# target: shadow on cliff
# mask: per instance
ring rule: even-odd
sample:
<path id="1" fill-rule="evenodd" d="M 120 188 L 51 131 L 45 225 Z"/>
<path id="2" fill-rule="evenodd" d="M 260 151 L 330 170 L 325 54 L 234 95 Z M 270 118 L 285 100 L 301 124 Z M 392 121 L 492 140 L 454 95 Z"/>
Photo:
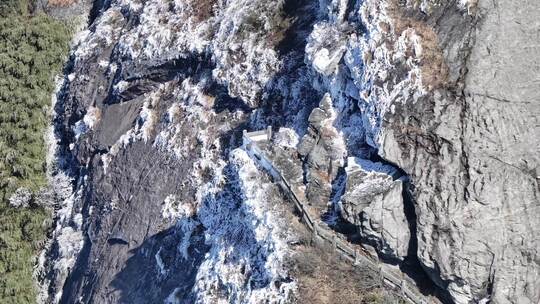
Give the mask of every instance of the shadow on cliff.
<path id="1" fill-rule="evenodd" d="M 111 58 L 111 62 L 118 60 L 122 62 L 114 77 L 113 84 L 122 81 L 126 84 L 126 88 L 120 93 L 115 92 L 114 86 L 109 87 L 109 91 L 106 98 L 102 103 L 109 104 L 113 104 L 132 101 L 147 93 L 154 91 L 162 84 L 174 80 L 183 80 L 189 78 L 195 83 L 200 84 L 203 93 L 214 98 L 214 103 L 213 108 L 217 114 L 226 110 L 233 112 L 239 110 L 245 112 L 251 112 L 251 108 L 240 98 L 231 96 L 228 92 L 227 86 L 214 80 L 212 76 L 212 71 L 216 68 L 210 57 L 204 54 L 197 54 L 193 53 L 186 56 L 172 59 L 164 63 L 154 66 L 140 66 L 129 62 L 125 63 L 121 61 L 121 57 L 114 52 Z"/>
<path id="2" fill-rule="evenodd" d="M 264 288 L 275 282 L 265 266 L 270 250 L 256 238 L 254 224 L 257 220 L 244 205 L 245 198 L 240 187 L 238 173 L 232 165 L 227 165 L 223 170 L 227 182 L 221 191 L 203 198 L 198 214 L 198 218 L 192 220 L 196 227 L 189 240 L 188 258 L 184 259 L 180 252 L 180 243 L 185 236 L 180 227 L 182 222 L 145 240 L 141 246 L 131 251 L 133 255 L 127 262 L 124 267 L 115 277 L 112 283 L 113 292 L 120 292 L 119 303 L 157 303 L 162 301 L 174 293 L 174 298 L 181 303 L 193 303 L 198 297 L 195 291 L 196 277 L 202 263 L 206 261 L 211 263 L 219 261 L 230 267 L 236 268 L 247 279 L 243 286 L 233 286 L 217 276 L 227 275 L 219 272 L 219 265 L 211 265 L 207 272 L 203 270 L 204 276 L 216 279 L 220 287 L 219 293 L 230 299 L 237 299 L 238 295 L 234 294 L 233 290 L 243 289 L 254 290 Z M 226 252 L 227 256 L 224 261 L 220 261 L 221 255 Z M 287 282 L 290 278 L 283 278 L 283 282 Z"/>
<path id="3" fill-rule="evenodd" d="M 256 223 L 261 223 L 261 219 L 255 216 L 249 208 L 245 205 L 246 197 L 241 187 L 241 182 L 236 168 L 229 163 L 223 170 L 226 183 L 218 193 L 206 196 L 199 208 L 199 216 L 207 231 L 207 235 L 211 236 L 212 242 L 215 246 L 210 253 L 210 259 L 218 260 L 220 253 L 227 252 L 227 256 L 223 262 L 228 267 L 232 266 L 238 269 L 242 276 L 246 278 L 245 286 L 229 286 L 230 284 L 224 282 L 223 290 L 236 290 L 241 287 L 250 290 L 254 290 L 267 287 L 271 284 L 277 284 L 288 281 L 288 278 L 282 278 L 277 281 L 273 280 L 270 273 L 266 267 L 268 257 L 272 252 L 272 240 L 256 238 Z M 234 299 L 239 295 L 229 294 L 229 299 Z"/>
<path id="4" fill-rule="evenodd" d="M 204 241 L 204 228 L 199 224 L 189 237 L 188 257 L 184 258 L 178 249 L 179 241 L 186 236 L 181 230 L 174 226 L 158 233 L 146 239 L 142 245 L 130 251 L 132 255 L 127 261 L 124 268 L 115 276 L 111 284 L 112 292 L 120 292 L 119 303 L 156 303 L 161 302 L 174 292 L 177 298 L 184 299 L 189 302 L 191 289 L 195 283 L 196 274 L 209 248 Z"/>

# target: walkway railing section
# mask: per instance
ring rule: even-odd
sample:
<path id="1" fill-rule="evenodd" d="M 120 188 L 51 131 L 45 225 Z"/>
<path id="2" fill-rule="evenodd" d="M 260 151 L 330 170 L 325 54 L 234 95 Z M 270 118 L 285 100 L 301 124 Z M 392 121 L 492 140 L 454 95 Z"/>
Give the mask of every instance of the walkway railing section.
<path id="1" fill-rule="evenodd" d="M 367 256 L 364 251 L 358 250 L 358 246 L 353 245 L 331 230 L 321 225 L 321 221 L 311 216 L 306 208 L 306 204 L 297 191 L 283 175 L 280 171 L 259 147 L 258 143 L 269 143 L 271 136 L 271 127 L 266 130 L 253 132 L 243 132 L 243 148 L 254 160 L 268 172 L 281 187 L 295 206 L 302 216 L 302 220 L 312 233 L 314 239 L 320 239 L 331 244 L 334 250 L 356 266 L 365 266 L 371 269 L 378 274 L 382 283 L 401 292 L 402 297 L 412 303 L 418 304 L 439 303 L 437 299 L 424 295 L 418 290 L 414 281 L 405 275 L 400 271 L 391 268 L 387 265 Z"/>

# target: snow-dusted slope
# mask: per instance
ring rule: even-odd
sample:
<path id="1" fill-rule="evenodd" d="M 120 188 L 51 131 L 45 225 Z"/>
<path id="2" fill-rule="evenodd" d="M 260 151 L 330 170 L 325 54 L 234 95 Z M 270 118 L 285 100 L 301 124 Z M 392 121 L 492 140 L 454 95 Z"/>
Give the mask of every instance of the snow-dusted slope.
<path id="1" fill-rule="evenodd" d="M 225 193 L 221 192 L 208 198 L 199 209 L 197 214 L 205 230 L 206 243 L 213 245 L 197 272 L 196 283 L 193 290 L 196 295 L 196 302 L 205 303 L 229 303 L 233 302 L 246 303 L 287 303 L 295 289 L 295 283 L 284 268 L 285 257 L 291 253 L 287 243 L 297 239 L 283 218 L 279 217 L 278 207 L 279 193 L 276 187 L 268 180 L 263 179 L 264 175 L 257 168 L 246 152 L 237 149 L 231 152 L 229 167 L 226 168 L 230 184 Z M 225 286 L 225 292 L 221 289 Z"/>

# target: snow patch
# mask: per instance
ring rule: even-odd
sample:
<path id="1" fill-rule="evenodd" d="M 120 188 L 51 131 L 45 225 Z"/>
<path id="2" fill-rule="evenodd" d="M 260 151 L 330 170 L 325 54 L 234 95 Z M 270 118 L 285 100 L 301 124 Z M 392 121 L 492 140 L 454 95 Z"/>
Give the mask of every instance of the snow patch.
<path id="1" fill-rule="evenodd" d="M 100 109 L 92 106 L 87 109 L 87 112 L 83 118 L 75 123 L 74 127 L 72 128 L 76 139 L 77 141 L 81 136 L 94 129 L 94 128 L 99 121 L 101 117 L 101 113 Z"/>
<path id="2" fill-rule="evenodd" d="M 314 28 L 308 39 L 308 43 L 306 47 L 306 62 L 311 64 L 316 71 L 324 76 L 328 77 L 335 73 L 345 51 L 345 40 L 342 33 L 333 25 L 328 23 L 323 22 L 321 23 L 315 24 Z"/>
<path id="3" fill-rule="evenodd" d="M 279 130 L 274 136 L 273 142 L 277 145 L 283 147 L 292 148 L 296 148 L 299 142 L 299 137 L 297 133 L 293 130 L 289 128 L 283 128 L 283 127 L 279 129 Z"/>
<path id="4" fill-rule="evenodd" d="M 129 89 L 129 83 L 126 81 L 122 80 L 120 81 L 114 85 L 113 86 L 113 92 L 117 95 L 119 95 L 127 90 L 128 87 Z"/>
<path id="5" fill-rule="evenodd" d="M 138 125 L 138 129 L 140 130 L 141 136 L 145 143 L 150 139 L 156 123 L 156 116 L 154 110 L 150 109 L 150 104 L 147 100 L 143 105 L 143 106 L 139 115 L 140 121 Z"/>
<path id="6" fill-rule="evenodd" d="M 39 285 L 39 291 L 37 297 L 37 303 L 58 303 L 62 294 L 61 288 L 75 263 L 77 256 L 84 244 L 84 238 L 82 232 L 82 215 L 78 209 L 73 206 L 81 198 L 83 185 L 86 181 L 86 177 L 79 178 L 76 183 L 66 170 L 67 161 L 62 153 L 62 149 L 59 145 L 60 139 L 55 134 L 55 126 L 50 124 L 44 137 L 47 148 L 46 163 L 46 168 L 48 183 L 47 194 L 52 205 L 55 209 L 54 229 L 51 233 L 50 238 L 38 258 L 38 265 L 33 273 Z M 55 112 L 58 96 L 69 77 L 55 77 L 55 90 L 51 97 L 50 113 L 53 122 L 58 114 Z M 54 249 L 56 256 L 55 260 L 48 260 L 47 255 Z M 50 294 L 50 287 L 57 291 L 54 295 Z M 74 191 L 74 183 L 77 186 Z"/>
<path id="7" fill-rule="evenodd" d="M 196 212 L 195 207 L 193 204 L 183 202 L 179 201 L 176 195 L 168 195 L 165 199 L 163 203 L 162 210 L 162 217 L 167 220 L 170 220 L 182 218 L 188 218 L 194 216 Z"/>
<path id="8" fill-rule="evenodd" d="M 209 42 L 209 35 L 212 31 L 212 23 L 210 19 L 205 22 L 196 22 L 194 9 L 189 1 L 175 1 L 169 2 L 156 0 L 144 1 L 136 3 L 132 1 L 122 0 L 119 4 L 130 13 L 138 16 L 140 22 L 119 38 L 119 48 L 121 53 L 128 58 L 144 62 L 160 63 L 168 60 L 186 56 L 191 53 L 202 53 Z"/>
<path id="9" fill-rule="evenodd" d="M 154 257 L 155 257 L 156 263 L 158 266 L 159 272 L 160 270 L 161 275 L 166 275 L 167 273 L 167 269 L 166 271 L 165 265 L 162 259 L 161 258 L 160 254 L 161 254 L 162 247 L 160 247 L 160 248 L 157 253 L 156 253 Z"/>
<path id="10" fill-rule="evenodd" d="M 399 33 L 395 33 L 394 21 L 390 16 L 389 11 L 390 1 L 367 0 L 362 3 L 359 13 L 363 23 L 367 27 L 368 34 L 351 33 L 347 42 L 347 48 L 344 59 L 345 64 L 351 72 L 354 87 L 350 87 L 350 91 L 358 90 L 358 95 L 351 91 L 351 96 L 358 96 L 361 100 L 358 104 L 362 112 L 363 118 L 362 126 L 366 133 L 365 139 L 372 147 L 377 148 L 380 143 L 380 131 L 382 120 L 386 112 L 393 111 L 395 103 L 403 103 L 409 100 L 416 100 L 427 93 L 427 89 L 423 81 L 423 77 L 420 65 L 420 61 L 424 51 L 422 47 L 422 39 L 414 28 L 408 28 Z"/>
<path id="11" fill-rule="evenodd" d="M 478 1 L 480 0 L 459 0 L 458 3 L 458 7 L 463 10 L 466 10 L 469 16 L 470 15 L 474 15 L 474 13 L 478 5 Z"/>
<path id="12" fill-rule="evenodd" d="M 173 94 L 178 97 L 178 101 L 171 105 L 167 111 L 166 121 L 167 125 L 158 133 L 154 142 L 154 146 L 160 150 L 168 153 L 172 152 L 178 159 L 185 159 L 189 157 L 189 154 L 193 149 L 192 143 L 188 143 L 183 140 L 183 136 L 186 128 L 197 128 L 198 132 L 197 138 L 199 142 L 204 143 L 208 141 L 205 129 L 212 118 L 216 115 L 212 108 L 213 104 L 213 98 L 203 93 L 203 89 L 201 84 L 195 84 L 192 79 L 188 78 L 182 82 L 180 87 L 174 88 Z M 182 121 L 178 117 L 183 117 Z"/>
<path id="13" fill-rule="evenodd" d="M 365 172 L 383 173 L 389 176 L 393 176 L 400 175 L 398 171 L 395 167 L 391 165 L 378 162 L 374 162 L 370 160 L 353 157 L 349 157 L 347 163 L 346 171 L 352 171 L 360 169 Z"/>
<path id="14" fill-rule="evenodd" d="M 74 64 L 77 66 L 84 63 L 84 61 L 104 48 L 113 44 L 113 42 L 117 40 L 121 33 L 122 32 L 117 30 L 117 25 L 125 20 L 119 8 L 114 7 L 105 11 L 101 16 L 89 29 L 79 32 L 74 39 L 76 47 L 73 52 L 75 59 Z"/>

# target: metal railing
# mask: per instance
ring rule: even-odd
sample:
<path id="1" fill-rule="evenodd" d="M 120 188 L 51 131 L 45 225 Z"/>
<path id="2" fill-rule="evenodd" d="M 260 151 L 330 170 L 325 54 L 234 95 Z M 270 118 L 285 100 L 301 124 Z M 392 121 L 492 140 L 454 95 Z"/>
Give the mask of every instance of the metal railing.
<path id="1" fill-rule="evenodd" d="M 251 136 L 257 136 L 258 139 L 268 131 L 246 132 L 244 130 L 243 136 L 244 148 L 251 157 L 274 177 L 274 181 L 279 184 L 300 213 L 302 220 L 312 233 L 314 239 L 319 238 L 331 244 L 335 252 L 340 254 L 356 266 L 365 266 L 378 273 L 382 283 L 401 292 L 401 296 L 412 303 L 416 304 L 439 303 L 439 301 L 431 297 L 423 295 L 418 289 L 414 281 L 400 271 L 397 271 L 378 261 L 366 256 L 364 252 L 355 248 L 348 242 L 331 230 L 319 224 L 321 221 L 314 220 L 306 209 L 305 204 L 278 168 L 275 167 L 272 161 L 265 156 L 263 151 L 257 147 L 256 141 L 251 140 Z M 270 140 L 268 136 L 266 140 Z"/>

